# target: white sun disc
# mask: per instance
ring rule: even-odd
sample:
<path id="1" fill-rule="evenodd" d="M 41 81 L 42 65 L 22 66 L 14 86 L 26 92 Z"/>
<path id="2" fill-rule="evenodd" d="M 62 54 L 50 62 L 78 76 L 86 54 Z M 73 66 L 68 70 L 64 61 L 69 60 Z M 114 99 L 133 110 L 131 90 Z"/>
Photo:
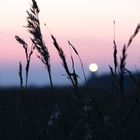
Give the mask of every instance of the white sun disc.
<path id="1" fill-rule="evenodd" d="M 91 63 L 89 66 L 89 70 L 92 72 L 96 72 L 98 69 L 98 65 L 95 63 Z"/>

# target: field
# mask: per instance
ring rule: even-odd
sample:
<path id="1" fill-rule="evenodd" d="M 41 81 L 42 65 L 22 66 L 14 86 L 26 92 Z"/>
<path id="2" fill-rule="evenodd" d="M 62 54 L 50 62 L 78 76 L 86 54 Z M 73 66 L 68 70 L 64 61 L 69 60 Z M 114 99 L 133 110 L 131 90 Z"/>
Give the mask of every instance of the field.
<path id="1" fill-rule="evenodd" d="M 55 87 L 53 91 L 57 91 L 56 95 L 59 102 L 59 111 L 56 106 L 54 98 L 51 92 L 51 88 L 47 87 L 37 88 L 29 88 L 24 91 L 25 92 L 24 97 L 20 94 L 20 90 L 16 88 L 8 88 L 10 89 L 1 88 L 0 93 L 0 109 L 1 113 L 0 118 L 0 139 L 22 139 L 27 140 L 31 139 L 38 140 L 50 139 L 51 140 L 60 139 L 62 140 L 71 139 L 75 140 L 88 139 L 110 140 L 115 139 L 119 140 L 124 139 L 130 140 L 133 139 L 140 140 L 139 131 L 140 129 L 139 108 L 135 101 L 134 93 L 138 92 L 135 88 L 133 83 L 131 83 L 129 78 L 126 83 L 125 93 L 123 96 L 123 103 L 121 104 L 121 108 L 118 108 L 118 101 L 116 93 L 109 93 L 114 90 L 110 88 L 112 83 L 108 83 L 108 87 L 106 86 L 104 85 L 104 81 L 111 79 L 111 75 L 105 75 L 96 79 L 96 84 L 101 86 L 96 86 L 94 80 L 92 78 L 88 81 L 89 87 L 94 98 L 96 102 L 96 109 L 92 102 L 88 101 L 87 94 L 87 89 L 83 86 L 79 87 L 80 99 L 80 103 L 77 99 L 72 92 L 71 87 Z M 97 112 L 97 108 L 100 109 L 101 113 Z M 83 105 L 83 110 L 80 109 Z M 95 89 L 94 84 L 96 87 Z"/>
<path id="2" fill-rule="evenodd" d="M 30 35 L 31 46 L 23 39 L 17 35 L 15 35 L 15 39 L 23 48 L 26 60 L 26 64 L 25 69 L 20 61 L 19 63 L 19 71 L 20 87 L 14 88 L 0 88 L 0 139 L 3 140 L 58 140 L 118 140 L 139 140 L 140 138 L 139 131 L 140 133 L 140 91 L 139 87 L 140 83 L 140 76 L 139 72 L 135 73 L 128 70 L 126 66 L 127 52 L 136 35 L 139 33 L 140 27 L 139 23 L 134 32 L 128 41 L 122 48 L 122 53 L 120 59 L 118 55 L 118 47 L 115 38 L 115 33 L 114 31 L 113 52 L 112 56 L 113 66 L 109 65 L 110 73 L 100 76 L 91 75 L 87 80 L 82 60 L 79 53 L 70 41 L 68 41 L 70 52 L 71 65 L 68 64 L 65 53 L 57 41 L 53 34 L 49 32 L 54 46 L 58 53 L 57 54 L 60 58 L 62 66 L 65 71 L 66 77 L 70 81 L 70 86 L 55 87 L 52 78 L 51 59 L 48 47 L 43 39 L 43 37 L 40 24 L 39 15 L 40 10 L 35 0 L 32 0 L 32 4 L 29 11 L 27 11 L 27 25 L 25 26 Z M 45 67 L 47 73 L 49 78 L 50 86 L 37 88 L 28 86 L 28 80 L 30 69 L 30 65 L 34 51 L 38 52 L 37 56 Z M 82 86 L 79 83 L 79 76 L 75 69 L 75 60 L 73 54 L 77 57 L 83 73 L 84 82 Z M 25 71 L 25 76 L 23 75 L 23 71 Z M 114 29 L 115 27 L 115 20 L 114 22 Z"/>

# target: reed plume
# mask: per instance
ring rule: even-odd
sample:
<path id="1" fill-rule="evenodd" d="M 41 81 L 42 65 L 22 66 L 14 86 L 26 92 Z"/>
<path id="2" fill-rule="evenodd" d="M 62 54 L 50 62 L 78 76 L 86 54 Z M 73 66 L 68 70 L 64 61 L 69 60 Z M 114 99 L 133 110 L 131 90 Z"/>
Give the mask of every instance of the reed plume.
<path id="1" fill-rule="evenodd" d="M 27 24 L 26 28 L 27 28 L 32 37 L 31 36 L 31 40 L 35 47 L 38 52 L 38 57 L 44 65 L 48 72 L 51 88 L 53 89 L 53 85 L 51 72 L 50 55 L 47 47 L 44 41 L 43 42 L 43 37 L 41 32 L 40 23 L 38 15 L 40 11 L 37 4 L 35 0 L 32 0 L 32 4 L 30 10 L 31 11 L 27 11 Z"/>

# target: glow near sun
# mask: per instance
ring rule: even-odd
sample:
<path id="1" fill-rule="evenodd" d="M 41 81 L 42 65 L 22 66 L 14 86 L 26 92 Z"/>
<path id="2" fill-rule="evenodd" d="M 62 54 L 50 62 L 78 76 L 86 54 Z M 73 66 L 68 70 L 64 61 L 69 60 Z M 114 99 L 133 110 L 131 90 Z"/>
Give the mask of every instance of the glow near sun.
<path id="1" fill-rule="evenodd" d="M 92 72 L 96 72 L 98 69 L 98 65 L 95 63 L 91 63 L 89 66 L 89 70 Z"/>

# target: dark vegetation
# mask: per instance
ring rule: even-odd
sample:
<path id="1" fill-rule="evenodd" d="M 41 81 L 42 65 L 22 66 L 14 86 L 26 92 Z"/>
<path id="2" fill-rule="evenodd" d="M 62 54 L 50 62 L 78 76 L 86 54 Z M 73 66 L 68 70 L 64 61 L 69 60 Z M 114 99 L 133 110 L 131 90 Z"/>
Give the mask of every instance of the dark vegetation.
<path id="1" fill-rule="evenodd" d="M 32 43 L 31 48 L 25 40 L 16 35 L 15 37 L 18 42 L 22 45 L 25 52 L 26 60 L 26 65 L 25 69 L 27 75 L 23 78 L 23 69 L 22 62 L 19 63 L 19 71 L 20 87 L 18 88 L 0 89 L 0 140 L 67 140 L 136 140 L 140 140 L 140 106 L 139 102 L 140 98 L 139 94 L 140 92 L 139 86 L 140 82 L 139 77 L 139 73 L 133 73 L 126 68 L 127 51 L 128 50 L 133 40 L 140 30 L 140 23 L 136 28 L 133 35 L 129 39 L 128 43 L 124 44 L 120 60 L 118 58 L 118 54 L 117 45 L 115 39 L 115 32 L 114 35 L 113 45 L 114 49 L 113 56 L 114 66 L 109 66 L 110 70 L 110 74 L 99 77 L 93 76 L 87 80 L 82 61 L 79 54 L 79 53 L 69 40 L 68 42 L 71 56 L 71 67 L 68 65 L 65 53 L 58 43 L 55 37 L 50 33 L 51 38 L 60 58 L 61 62 L 71 86 L 65 87 L 54 87 L 53 83 L 51 65 L 51 55 L 49 52 L 49 46 L 46 45 L 41 32 L 39 17 L 39 13 L 40 11 L 35 0 L 33 0 L 29 11 L 27 11 L 27 23 L 26 27 L 30 35 L 30 39 Z M 44 65 L 48 75 L 50 83 L 49 87 L 36 88 L 28 87 L 28 78 L 32 54 L 37 50 L 38 57 Z M 84 84 L 80 86 L 78 80 L 78 75 L 75 69 L 75 58 L 73 55 L 77 56 L 83 72 Z M 114 26 L 115 28 L 115 21 Z"/>

